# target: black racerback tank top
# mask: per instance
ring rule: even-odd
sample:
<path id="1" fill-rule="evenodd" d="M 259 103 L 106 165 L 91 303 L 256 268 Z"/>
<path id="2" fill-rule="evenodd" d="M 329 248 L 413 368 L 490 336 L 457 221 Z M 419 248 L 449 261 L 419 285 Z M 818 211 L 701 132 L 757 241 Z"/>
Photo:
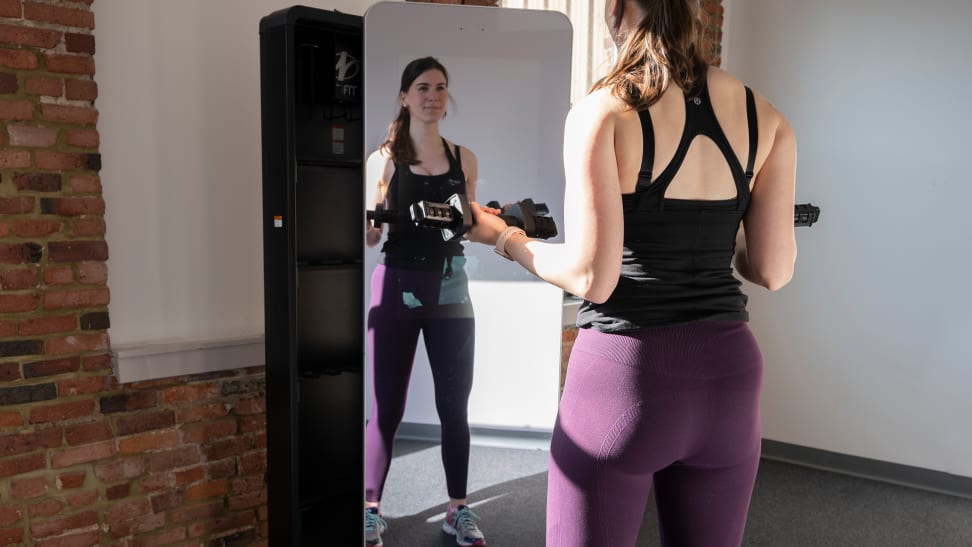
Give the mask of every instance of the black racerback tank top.
<path id="1" fill-rule="evenodd" d="M 656 181 L 652 182 L 654 151 L 654 133 L 648 110 L 640 112 L 644 142 L 643 160 L 635 193 L 622 195 L 624 222 L 624 238 L 621 273 L 616 289 L 604 304 L 583 301 L 578 314 L 577 326 L 607 332 L 615 332 L 639 328 L 672 325 L 702 320 L 748 320 L 747 298 L 740 289 L 741 283 L 733 274 L 731 265 L 735 247 L 735 237 L 750 200 L 750 189 L 758 137 L 754 97 L 750 88 L 746 88 L 750 146 L 748 164 L 745 168 L 740 164 L 716 118 L 707 88 L 704 84 L 698 92 L 686 96 L 686 125 L 675 156 Z M 736 198 L 716 201 L 671 199 L 663 197 L 685 158 L 693 139 L 699 135 L 708 136 L 721 150 L 731 170 L 736 188 Z"/>
<path id="2" fill-rule="evenodd" d="M 463 245 L 457 241 L 444 241 L 440 230 L 416 227 L 409 217 L 409 206 L 420 201 L 444 202 L 454 194 L 466 195 L 466 180 L 462 170 L 459 146 L 455 145 L 454 152 L 450 150 L 447 142 L 443 137 L 442 141 L 449 164 L 449 172 L 438 175 L 424 175 L 413 173 L 408 165 L 396 164 L 394 173 L 390 182 L 385 204 L 388 209 L 400 211 L 401 217 L 398 223 L 389 224 L 387 239 L 382 247 L 379 262 L 385 265 L 404 268 L 437 270 L 443 267 L 442 258 L 463 255 Z"/>

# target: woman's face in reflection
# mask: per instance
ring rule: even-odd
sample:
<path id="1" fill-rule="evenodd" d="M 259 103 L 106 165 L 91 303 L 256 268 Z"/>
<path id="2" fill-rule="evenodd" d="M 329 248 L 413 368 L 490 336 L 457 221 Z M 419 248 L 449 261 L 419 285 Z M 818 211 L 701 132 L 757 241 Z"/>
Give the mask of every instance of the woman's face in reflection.
<path id="1" fill-rule="evenodd" d="M 400 93 L 401 102 L 408 110 L 412 119 L 428 123 L 437 122 L 444 116 L 448 101 L 448 83 L 444 74 L 436 69 L 429 69 L 418 76 L 411 84 L 407 92 Z"/>

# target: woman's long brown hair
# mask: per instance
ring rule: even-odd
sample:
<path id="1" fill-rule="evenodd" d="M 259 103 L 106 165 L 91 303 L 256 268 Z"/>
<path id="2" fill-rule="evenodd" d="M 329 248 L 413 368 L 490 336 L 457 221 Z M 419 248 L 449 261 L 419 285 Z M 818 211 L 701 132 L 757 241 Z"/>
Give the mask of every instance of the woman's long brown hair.
<path id="1" fill-rule="evenodd" d="M 619 48 L 617 61 L 609 74 L 592 85 L 590 92 L 607 87 L 617 97 L 636 110 L 643 110 L 655 103 L 668 88 L 673 83 L 687 92 L 697 91 L 704 84 L 708 65 L 703 57 L 700 41 L 700 25 L 697 0 L 635 0 L 643 9 L 644 17 Z M 619 31 L 620 17 L 615 22 L 615 32 Z M 626 0 L 616 0 L 620 3 Z"/>
<path id="2" fill-rule="evenodd" d="M 385 141 L 381 144 L 380 149 L 389 155 L 395 164 L 413 165 L 419 163 L 413 143 L 409 133 L 410 117 L 409 110 L 402 105 L 395 120 L 391 123 Z M 400 92 L 407 93 L 411 85 L 420 75 L 428 70 L 433 69 L 440 71 L 444 75 L 447 85 L 449 78 L 448 73 L 442 63 L 433 57 L 424 57 L 413 60 L 404 68 L 401 78 Z"/>

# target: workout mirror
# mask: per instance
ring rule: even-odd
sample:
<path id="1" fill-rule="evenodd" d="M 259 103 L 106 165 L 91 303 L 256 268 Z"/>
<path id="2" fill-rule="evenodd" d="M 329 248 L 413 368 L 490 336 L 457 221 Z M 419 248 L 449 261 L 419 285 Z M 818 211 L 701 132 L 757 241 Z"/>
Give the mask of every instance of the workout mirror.
<path id="1" fill-rule="evenodd" d="M 571 30 L 568 19 L 558 12 L 439 4 L 381 2 L 370 7 L 364 17 L 365 157 L 378 148 L 400 108 L 399 91 L 403 69 L 413 59 L 429 56 L 437 58 L 449 71 L 447 116 L 440 124 L 440 135 L 471 150 L 478 158 L 477 202 L 511 203 L 528 198 L 546 205 L 556 225 L 562 228 L 563 186 L 562 149 L 563 125 L 569 109 Z M 534 278 L 519 266 L 502 258 L 485 245 L 465 243 L 466 270 L 469 278 L 469 293 L 475 317 L 475 374 L 468 412 L 471 428 L 551 431 L 556 413 L 561 358 L 563 291 Z M 435 407 L 432 378 L 423 340 L 419 338 L 400 435 L 437 439 L 439 421 Z M 380 244 L 366 250 L 365 284 L 368 288 L 387 230 Z M 376 166 L 368 164 L 366 209 L 374 209 Z M 366 418 L 372 406 L 370 359 L 366 355 Z M 369 305 L 370 289 L 366 289 L 365 308 Z"/>

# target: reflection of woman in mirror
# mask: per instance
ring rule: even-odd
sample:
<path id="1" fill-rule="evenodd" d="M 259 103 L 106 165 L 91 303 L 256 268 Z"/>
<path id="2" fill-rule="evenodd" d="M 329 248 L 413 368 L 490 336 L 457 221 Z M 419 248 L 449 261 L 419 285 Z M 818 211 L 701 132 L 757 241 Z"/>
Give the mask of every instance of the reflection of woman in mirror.
<path id="1" fill-rule="evenodd" d="M 405 410 L 406 396 L 419 334 L 423 335 L 433 377 L 436 406 L 441 426 L 441 449 L 449 499 L 443 530 L 455 536 L 459 545 L 486 545 L 476 522 L 478 518 L 465 504 L 470 443 L 467 407 L 473 379 L 474 319 L 467 285 L 462 244 L 458 241 L 444 241 L 439 230 L 417 227 L 403 218 L 402 222 L 388 224 L 388 233 L 371 280 L 371 301 L 368 318 L 368 342 L 373 388 L 373 403 L 366 429 L 366 540 L 369 545 L 382 545 L 380 536 L 386 525 L 378 509 L 392 456 L 394 439 Z M 369 166 L 378 165 L 375 202 L 388 210 L 407 211 L 410 205 L 419 201 L 444 202 L 453 194 L 465 194 L 470 200 L 475 199 L 477 157 L 467 148 L 451 143 L 439 134 L 439 121 L 445 116 L 449 99 L 447 70 L 438 60 L 428 57 L 414 60 L 405 67 L 401 78 L 399 114 L 389 128 L 387 139 L 369 160 Z M 366 234 L 368 246 L 376 246 L 382 238 L 382 227 L 369 223 Z"/>
<path id="2" fill-rule="evenodd" d="M 605 0 L 608 25 L 619 48 L 617 63 L 569 113 L 565 131 L 565 241 L 560 244 L 535 241 L 472 205 L 475 222 L 468 239 L 492 245 L 539 277 L 585 299 L 577 320 L 580 330 L 571 355 L 551 447 L 547 500 L 547 546 L 634 546 L 650 490 L 654 490 L 663 545 L 719 547 L 740 545 L 760 456 L 759 401 L 764 363 L 748 324 L 747 299 L 733 273 L 775 291 L 790 281 L 795 264 L 794 211 L 796 144 L 791 126 L 771 103 L 725 71 L 705 65 L 698 43 L 697 7 L 693 0 Z"/>

